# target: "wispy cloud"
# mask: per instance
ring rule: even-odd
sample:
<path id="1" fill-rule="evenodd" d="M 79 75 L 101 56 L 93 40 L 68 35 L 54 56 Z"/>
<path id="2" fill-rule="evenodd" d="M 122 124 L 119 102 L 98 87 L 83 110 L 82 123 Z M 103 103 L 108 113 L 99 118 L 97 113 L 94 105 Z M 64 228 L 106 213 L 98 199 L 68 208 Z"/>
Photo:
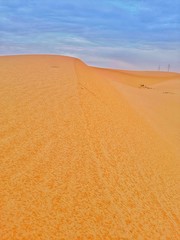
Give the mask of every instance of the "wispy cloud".
<path id="1" fill-rule="evenodd" d="M 29 0 L 25 1 L 21 0 L 0 0 L 0 55 L 13 54 L 36 53 L 44 53 L 67 54 L 81 58 L 89 64 L 110 67 L 145 69 L 155 69 L 160 62 L 165 65 L 170 62 L 174 71 L 180 71 L 180 46 L 179 42 L 180 36 L 180 19 L 179 15 L 180 9 L 180 4 L 179 0 L 170 1 L 154 0 L 149 1 L 137 0 L 102 0 L 104 1 L 86 0 L 63 0 L 59 1 L 53 0 Z"/>

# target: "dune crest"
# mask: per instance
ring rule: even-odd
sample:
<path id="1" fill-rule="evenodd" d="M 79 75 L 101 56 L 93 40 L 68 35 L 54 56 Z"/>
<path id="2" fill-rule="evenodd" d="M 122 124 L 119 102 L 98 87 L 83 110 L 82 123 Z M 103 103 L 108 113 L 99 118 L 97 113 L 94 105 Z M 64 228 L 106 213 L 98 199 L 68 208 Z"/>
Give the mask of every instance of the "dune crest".
<path id="1" fill-rule="evenodd" d="M 179 151 L 178 147 L 180 136 L 180 114 L 178 108 L 180 100 L 179 84 L 180 80 L 180 74 L 174 73 L 159 73 L 120 71 L 94 68 L 88 66 L 78 59 L 67 57 L 47 55 L 18 56 L 0 57 L 0 158 L 1 162 L 0 181 L 1 204 L 0 213 L 0 239 L 139 239 L 179 239 L 180 230 L 179 209 Z M 150 88 L 141 88 L 141 84 Z"/>

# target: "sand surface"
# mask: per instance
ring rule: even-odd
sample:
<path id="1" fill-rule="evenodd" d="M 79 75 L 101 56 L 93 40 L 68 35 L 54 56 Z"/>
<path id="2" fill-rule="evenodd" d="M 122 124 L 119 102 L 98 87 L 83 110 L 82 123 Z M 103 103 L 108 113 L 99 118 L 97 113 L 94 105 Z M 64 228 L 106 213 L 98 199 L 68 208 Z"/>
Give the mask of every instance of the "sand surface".
<path id="1" fill-rule="evenodd" d="M 58 56 L 39 55 L 35 56 L 18 56 L 0 57 L 0 240 L 12 240 L 97 239 L 115 239 L 120 240 L 149 239 L 176 240 L 180 239 L 180 190 L 178 185 L 180 172 L 180 74 L 175 73 L 119 71 L 89 67 L 78 59 Z"/>

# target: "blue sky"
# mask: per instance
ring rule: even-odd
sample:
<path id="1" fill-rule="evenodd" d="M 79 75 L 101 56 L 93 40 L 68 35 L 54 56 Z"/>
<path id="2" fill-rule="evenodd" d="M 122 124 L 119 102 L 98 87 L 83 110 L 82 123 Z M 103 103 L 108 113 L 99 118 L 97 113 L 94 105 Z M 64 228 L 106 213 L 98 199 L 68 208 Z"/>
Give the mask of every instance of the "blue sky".
<path id="1" fill-rule="evenodd" d="M 106 67 L 128 69 L 138 69 L 157 70 L 159 63 L 162 70 L 166 70 L 170 62 L 172 71 L 180 71 L 180 0 L 89 0 L 0 0 L 0 55 L 23 54 L 36 54 L 41 53 L 66 55 L 78 57 L 87 63 L 91 65 Z"/>

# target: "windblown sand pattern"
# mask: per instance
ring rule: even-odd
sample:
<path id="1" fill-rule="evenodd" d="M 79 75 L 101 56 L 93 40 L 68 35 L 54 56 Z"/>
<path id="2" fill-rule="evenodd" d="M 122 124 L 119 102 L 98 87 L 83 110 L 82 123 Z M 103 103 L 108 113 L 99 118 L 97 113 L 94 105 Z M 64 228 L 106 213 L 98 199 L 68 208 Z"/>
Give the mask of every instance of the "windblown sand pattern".
<path id="1" fill-rule="evenodd" d="M 180 192 L 179 188 L 180 130 L 180 74 L 173 73 L 116 71 L 89 67 L 77 59 L 66 57 L 42 55 L 35 56 L 18 56 L 0 57 L 0 229 L 0 240 L 17 240 L 101 239 L 163 239 L 176 240 L 180 239 Z"/>

